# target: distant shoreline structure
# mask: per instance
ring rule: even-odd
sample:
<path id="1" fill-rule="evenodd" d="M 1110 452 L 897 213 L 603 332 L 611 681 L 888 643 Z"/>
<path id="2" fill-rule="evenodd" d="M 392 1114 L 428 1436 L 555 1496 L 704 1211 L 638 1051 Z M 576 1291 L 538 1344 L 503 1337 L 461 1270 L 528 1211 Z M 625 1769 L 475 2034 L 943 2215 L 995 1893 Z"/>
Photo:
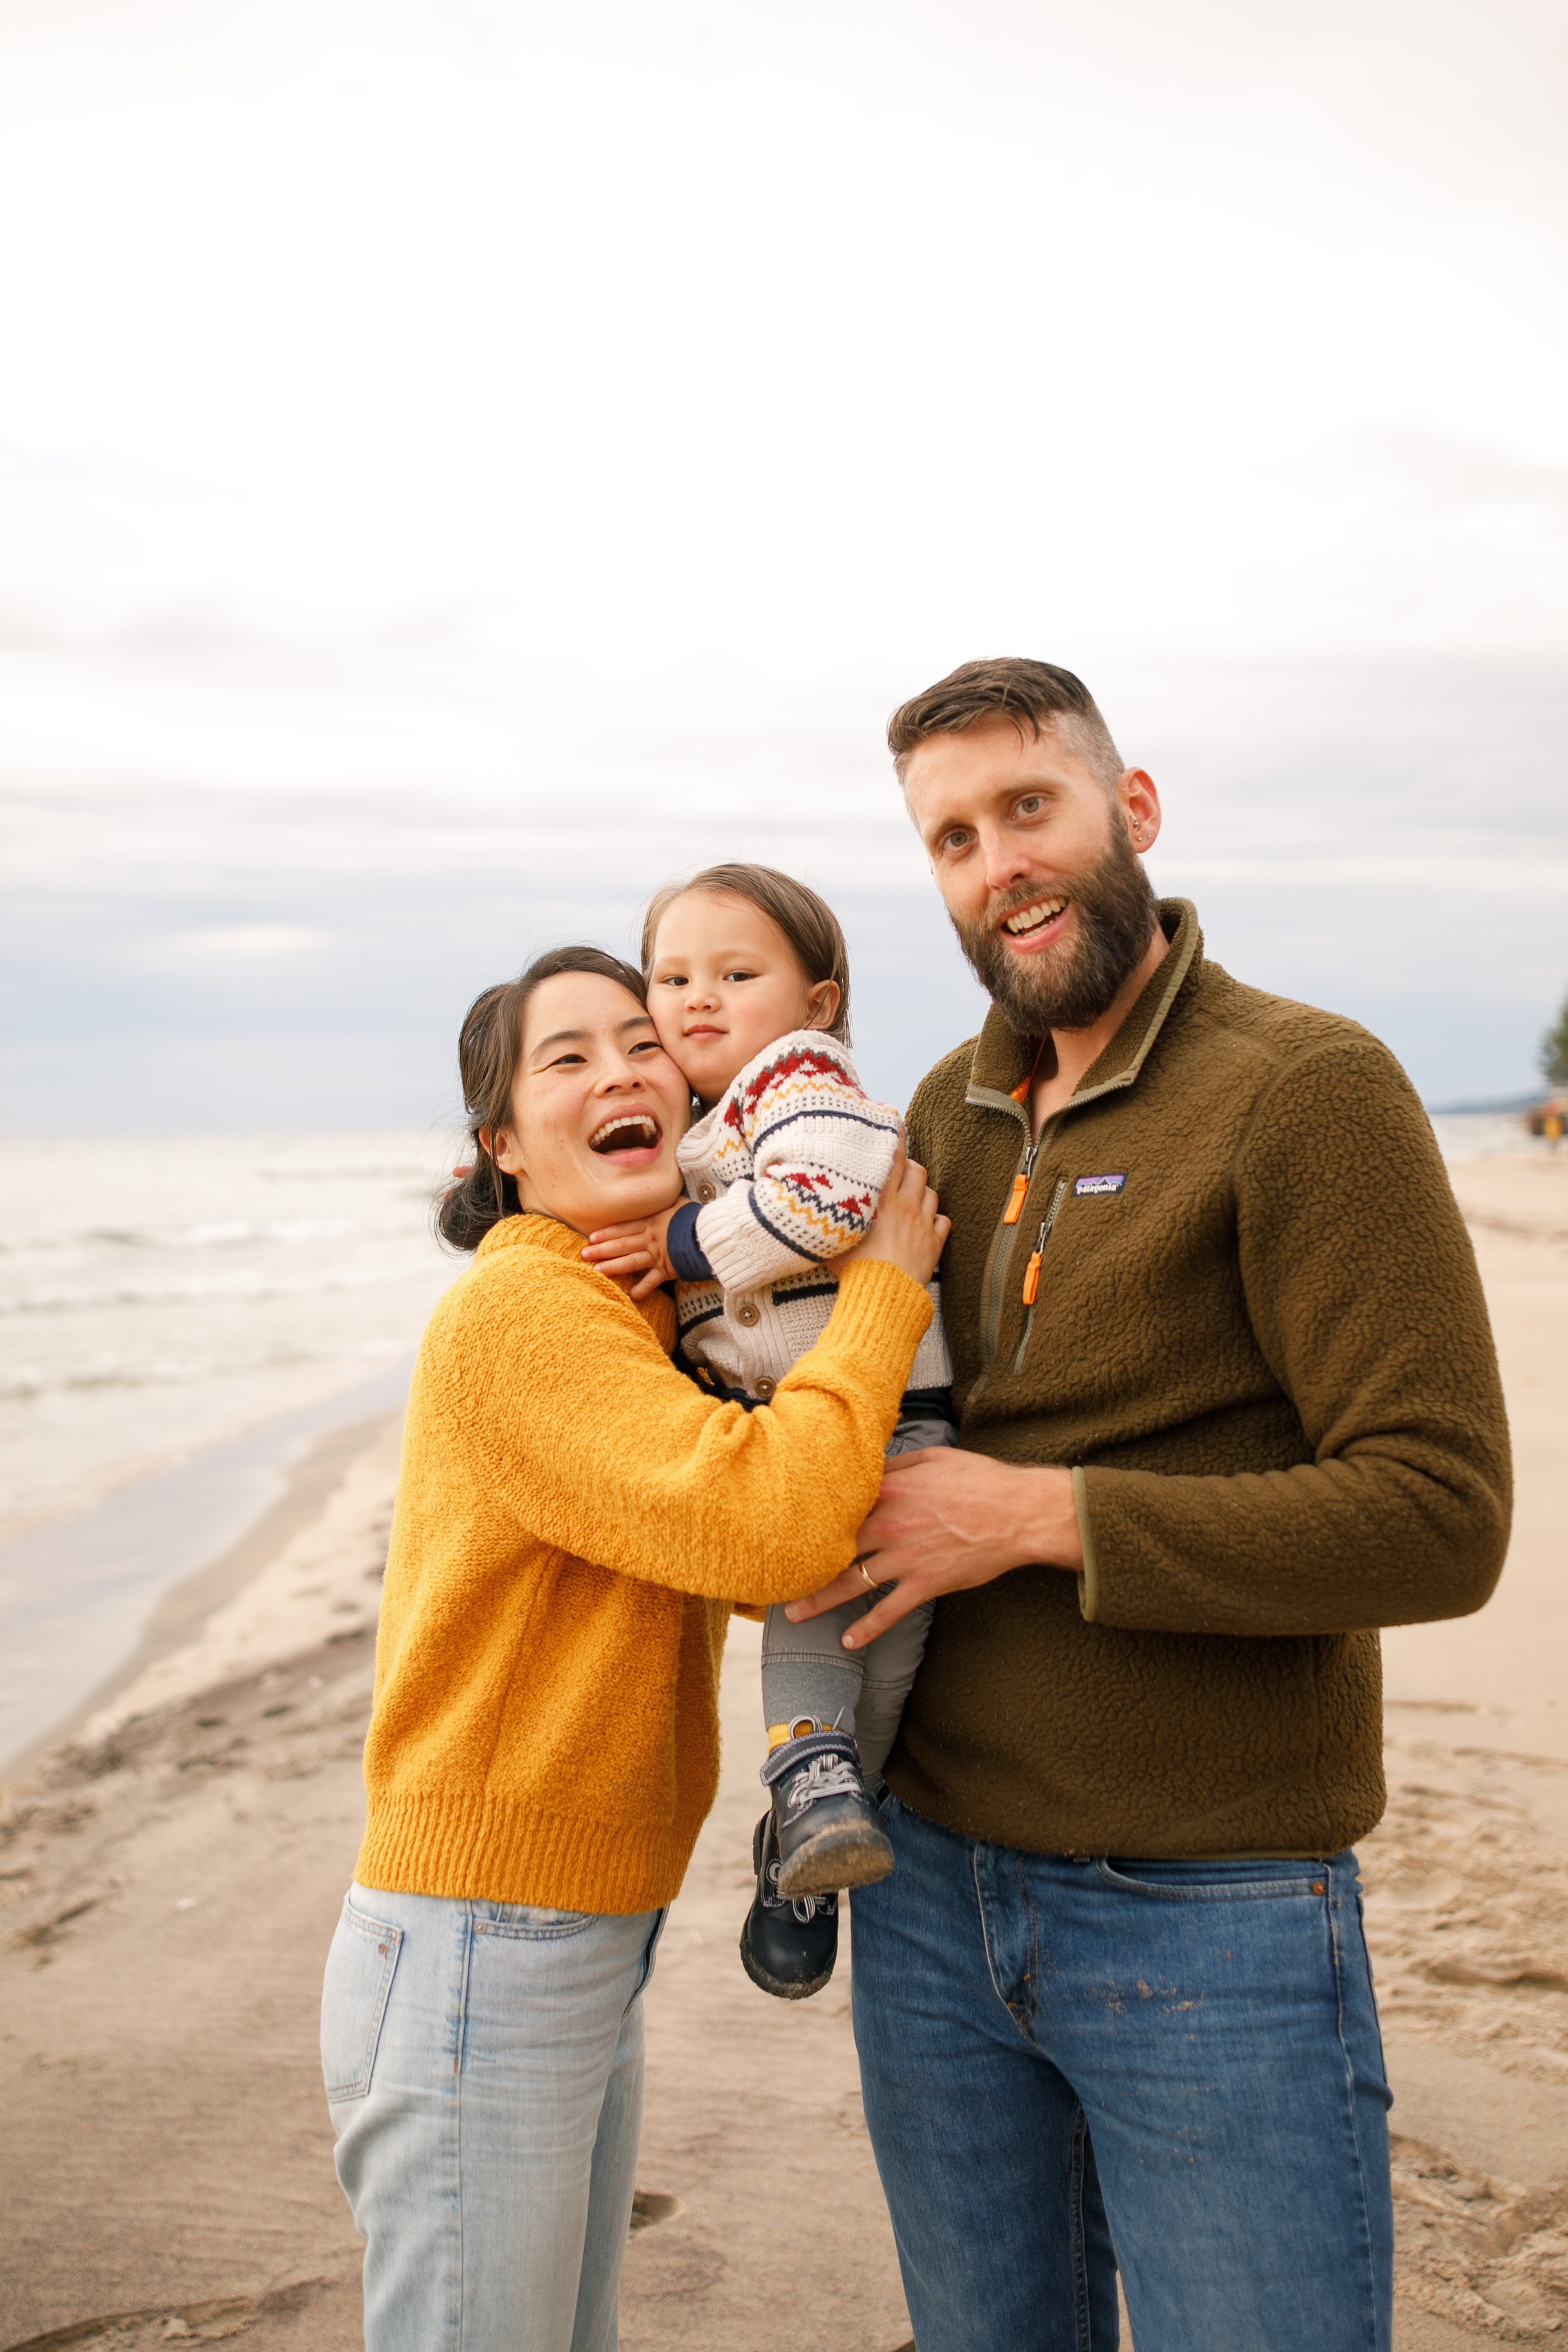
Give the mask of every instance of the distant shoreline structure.
<path id="1" fill-rule="evenodd" d="M 1495 1115 L 1522 1114 L 1542 1108 L 1552 1099 L 1551 1089 L 1542 1087 L 1500 1098 L 1424 1104 L 1429 1116 Z"/>

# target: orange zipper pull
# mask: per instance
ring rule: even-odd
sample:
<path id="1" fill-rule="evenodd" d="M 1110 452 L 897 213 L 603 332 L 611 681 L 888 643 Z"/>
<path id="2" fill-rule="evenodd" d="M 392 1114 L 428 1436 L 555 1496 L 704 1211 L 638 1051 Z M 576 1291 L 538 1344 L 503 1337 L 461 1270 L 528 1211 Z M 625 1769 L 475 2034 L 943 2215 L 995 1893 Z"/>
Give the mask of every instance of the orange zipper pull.
<path id="1" fill-rule="evenodd" d="M 1018 1222 L 1028 1190 L 1029 1181 L 1026 1174 L 1020 1173 L 1015 1176 L 1011 1198 L 1002 1221 L 1005 1225 L 1013 1225 Z"/>
<path id="2" fill-rule="evenodd" d="M 1067 1180 L 1062 1178 L 1057 1184 L 1047 1213 L 1039 1229 L 1035 1248 L 1027 1263 L 1022 1286 L 1022 1303 L 1027 1308 L 1033 1308 L 1037 1297 L 1044 1251 L 1051 1237 L 1055 1223 L 1068 1188 Z"/>

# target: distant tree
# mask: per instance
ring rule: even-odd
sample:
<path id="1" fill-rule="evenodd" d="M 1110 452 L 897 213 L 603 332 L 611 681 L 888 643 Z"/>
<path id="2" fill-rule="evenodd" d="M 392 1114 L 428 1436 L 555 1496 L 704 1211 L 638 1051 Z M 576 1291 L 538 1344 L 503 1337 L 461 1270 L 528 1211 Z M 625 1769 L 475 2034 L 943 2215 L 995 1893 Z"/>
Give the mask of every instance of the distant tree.
<path id="1" fill-rule="evenodd" d="M 1546 1033 L 1542 1045 L 1542 1067 L 1548 1081 L 1554 1085 L 1568 1085 L 1568 997 L 1565 998 L 1554 1026 Z"/>

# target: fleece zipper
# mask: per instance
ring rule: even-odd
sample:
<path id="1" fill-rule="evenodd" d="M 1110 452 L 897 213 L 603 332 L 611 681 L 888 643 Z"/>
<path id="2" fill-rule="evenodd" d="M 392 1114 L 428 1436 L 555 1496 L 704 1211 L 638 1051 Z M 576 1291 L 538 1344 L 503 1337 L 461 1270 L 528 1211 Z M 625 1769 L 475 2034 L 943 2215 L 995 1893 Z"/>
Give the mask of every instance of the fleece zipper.
<path id="1" fill-rule="evenodd" d="M 1021 1297 L 1026 1310 L 1022 1332 L 1013 1364 L 1015 1373 L 1020 1369 L 1030 1334 L 1038 1290 L 1043 1258 L 1068 1190 L 1068 1180 L 1064 1177 L 1058 1181 L 1047 1215 L 1039 1226 L 1036 1244 L 1027 1264 L 1023 1280 Z"/>
<path id="2" fill-rule="evenodd" d="M 1010 1199 L 995 1231 L 984 1277 L 984 1307 L 982 1327 L 981 1372 L 973 1393 L 977 1393 L 993 1368 L 1008 1276 L 1035 1169 L 1041 1152 L 1051 1139 L 1061 1117 L 1059 1112 L 1044 1124 L 1037 1139 L 1026 1147 L 1014 1180 Z"/>

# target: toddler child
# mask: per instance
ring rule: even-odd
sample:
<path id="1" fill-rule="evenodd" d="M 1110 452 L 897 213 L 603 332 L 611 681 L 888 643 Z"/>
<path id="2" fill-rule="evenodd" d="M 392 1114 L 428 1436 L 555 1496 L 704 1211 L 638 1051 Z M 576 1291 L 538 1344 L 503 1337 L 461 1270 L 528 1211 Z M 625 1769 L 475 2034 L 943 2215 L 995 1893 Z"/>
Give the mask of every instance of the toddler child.
<path id="1" fill-rule="evenodd" d="M 594 1234 L 584 1255 L 611 1274 L 637 1276 L 633 1296 L 674 1279 L 683 1360 L 706 1387 L 749 1406 L 766 1402 L 787 1370 L 823 1332 L 837 1292 L 833 1263 L 868 1233 L 902 1132 L 899 1112 L 864 1094 L 848 1052 L 848 958 L 838 921 L 814 891 L 767 866 L 724 864 L 656 894 L 644 921 L 643 962 L 657 1033 L 703 1108 L 677 1152 L 689 1197 L 657 1218 Z M 887 1876 L 893 1854 L 863 1783 L 886 1759 L 925 1643 L 931 1607 L 912 1612 L 862 1651 L 846 1652 L 841 1634 L 877 1596 L 867 1595 L 799 1625 L 776 1606 L 766 1613 L 761 1676 L 770 1748 L 762 1776 L 773 1801 L 753 1838 L 757 1891 L 741 1943 L 752 1980 L 781 1998 L 805 1998 L 827 1982 L 837 1950 L 837 1891 Z M 950 1364 L 939 1312 L 918 1351 L 889 1454 L 952 1442 Z"/>

